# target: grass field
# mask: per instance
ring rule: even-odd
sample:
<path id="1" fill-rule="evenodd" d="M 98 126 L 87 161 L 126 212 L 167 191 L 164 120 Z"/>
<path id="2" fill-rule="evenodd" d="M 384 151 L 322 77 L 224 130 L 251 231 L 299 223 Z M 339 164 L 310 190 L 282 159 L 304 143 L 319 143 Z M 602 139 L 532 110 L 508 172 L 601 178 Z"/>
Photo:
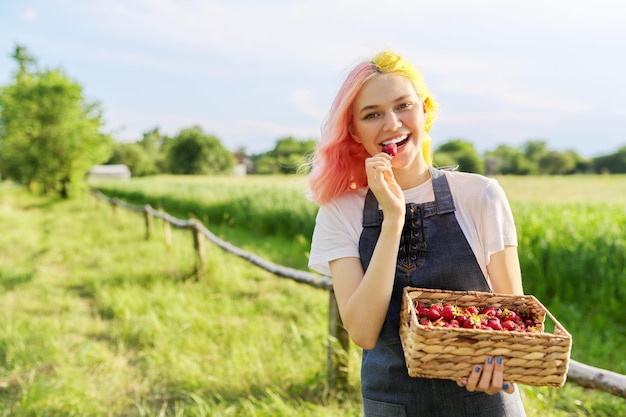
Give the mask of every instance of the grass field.
<path id="1" fill-rule="evenodd" d="M 358 388 L 359 350 L 350 350 L 351 388 L 340 398 L 328 398 L 326 382 L 327 293 L 278 278 L 209 246 L 207 274 L 197 281 L 191 279 L 194 257 L 191 237 L 187 231 L 174 231 L 172 248 L 166 248 L 158 233 L 152 241 L 144 241 L 143 217 L 135 213 L 112 210 L 88 197 L 65 202 L 32 197 L 20 188 L 0 185 L 0 339 L 0 416 L 360 416 Z M 626 374 L 623 352 L 625 328 L 612 319 L 624 309 L 624 283 L 625 177 L 505 178 L 500 179 L 511 200 L 520 231 L 521 258 L 527 292 L 536 293 L 574 336 L 574 359 Z M 302 198 L 303 182 L 297 177 L 232 179 L 158 177 L 130 181 L 127 190 L 105 189 L 106 193 L 143 204 L 149 202 L 183 218 L 194 216 L 208 221 L 211 229 L 233 243 L 280 263 L 304 269 L 314 208 Z M 626 416 L 625 400 L 566 384 L 562 389 L 521 387 L 529 416 Z M 593 198 L 580 192 L 593 189 Z"/>

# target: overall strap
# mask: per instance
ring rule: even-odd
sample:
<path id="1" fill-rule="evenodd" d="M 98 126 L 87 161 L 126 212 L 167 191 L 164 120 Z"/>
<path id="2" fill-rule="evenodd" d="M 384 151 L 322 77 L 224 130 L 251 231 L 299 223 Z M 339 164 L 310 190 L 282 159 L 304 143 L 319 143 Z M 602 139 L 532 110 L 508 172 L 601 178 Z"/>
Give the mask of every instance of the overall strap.
<path id="1" fill-rule="evenodd" d="M 368 189 L 367 194 L 365 200 L 363 214 L 363 227 L 375 227 L 379 226 L 382 222 L 382 213 L 379 212 L 378 206 L 378 202 L 371 189 Z"/>
<path id="2" fill-rule="evenodd" d="M 429 168 L 431 175 L 434 194 L 437 207 L 437 214 L 443 214 L 453 212 L 455 211 L 455 207 L 454 203 L 447 179 L 442 170 L 430 167 Z"/>

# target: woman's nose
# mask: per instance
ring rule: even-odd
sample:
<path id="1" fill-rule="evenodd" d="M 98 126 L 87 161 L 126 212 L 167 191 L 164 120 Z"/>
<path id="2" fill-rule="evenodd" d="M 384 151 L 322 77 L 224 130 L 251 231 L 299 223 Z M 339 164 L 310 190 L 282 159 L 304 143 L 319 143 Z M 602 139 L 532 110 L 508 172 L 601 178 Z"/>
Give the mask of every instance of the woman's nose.
<path id="1" fill-rule="evenodd" d="M 384 120 L 384 124 L 383 129 L 389 131 L 393 131 L 399 128 L 402 124 L 397 116 L 395 112 L 388 112 L 385 116 Z"/>

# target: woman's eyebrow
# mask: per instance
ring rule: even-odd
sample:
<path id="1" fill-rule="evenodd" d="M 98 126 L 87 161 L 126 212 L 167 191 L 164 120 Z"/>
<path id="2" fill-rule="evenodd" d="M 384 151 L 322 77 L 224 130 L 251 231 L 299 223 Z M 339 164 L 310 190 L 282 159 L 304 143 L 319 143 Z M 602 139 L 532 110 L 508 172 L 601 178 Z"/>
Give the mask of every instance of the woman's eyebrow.
<path id="1" fill-rule="evenodd" d="M 361 113 L 381 107 L 380 105 L 374 105 L 376 104 L 372 105 L 367 105 L 362 108 L 359 110 L 359 114 Z M 411 97 L 412 96 L 408 94 L 399 97 L 393 100 L 394 103 L 396 103 L 404 100 Z"/>
<path id="2" fill-rule="evenodd" d="M 376 109 L 381 106 L 377 105 L 367 105 L 360 109 L 359 113 L 362 113 L 371 110 Z"/>

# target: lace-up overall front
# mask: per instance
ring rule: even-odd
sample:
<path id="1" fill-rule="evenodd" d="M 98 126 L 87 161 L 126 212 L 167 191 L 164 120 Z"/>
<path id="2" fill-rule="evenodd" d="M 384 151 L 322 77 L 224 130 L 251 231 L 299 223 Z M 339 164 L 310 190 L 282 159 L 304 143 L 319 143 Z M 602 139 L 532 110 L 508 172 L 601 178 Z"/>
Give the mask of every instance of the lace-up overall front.
<path id="1" fill-rule="evenodd" d="M 435 200 L 424 204 L 407 203 L 405 224 L 402 234 L 393 290 L 387 315 L 375 349 L 363 351 L 361 377 L 364 412 L 366 417 L 470 417 L 524 417 L 525 413 L 517 390 L 512 394 L 501 392 L 491 396 L 481 392 L 470 392 L 457 385 L 455 381 L 439 379 L 413 378 L 408 375 L 399 334 L 399 325 L 402 291 L 405 286 L 411 286 L 437 289 L 491 291 L 471 248 L 456 219 L 454 203 L 447 180 L 442 171 L 430 168 Z M 364 205 L 363 230 L 360 237 L 359 250 L 364 271 L 368 267 L 380 233 L 383 214 L 373 193 L 369 190 Z"/>

